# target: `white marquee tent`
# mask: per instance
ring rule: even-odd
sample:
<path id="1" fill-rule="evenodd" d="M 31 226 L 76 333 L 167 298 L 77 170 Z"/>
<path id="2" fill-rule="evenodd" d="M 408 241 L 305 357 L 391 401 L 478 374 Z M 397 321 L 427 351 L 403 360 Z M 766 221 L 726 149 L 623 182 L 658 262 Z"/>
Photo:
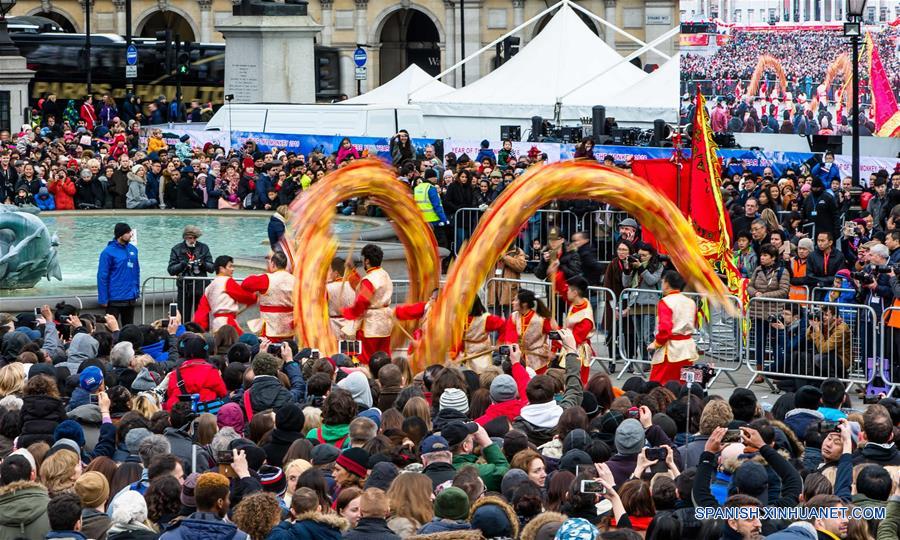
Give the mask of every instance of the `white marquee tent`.
<path id="1" fill-rule="evenodd" d="M 622 90 L 604 101 L 607 116 L 625 120 L 636 118 L 662 119 L 672 123 L 677 122 L 679 103 L 679 60 L 676 55 L 642 80 Z M 588 102 L 594 91 L 593 84 L 589 84 L 568 96 L 573 102 Z"/>
<path id="2" fill-rule="evenodd" d="M 341 102 L 347 104 L 392 105 L 407 105 L 411 99 L 420 100 L 427 100 L 434 99 L 454 91 L 453 87 L 436 80 L 416 64 L 411 64 L 408 68 L 391 80 L 368 92 Z"/>

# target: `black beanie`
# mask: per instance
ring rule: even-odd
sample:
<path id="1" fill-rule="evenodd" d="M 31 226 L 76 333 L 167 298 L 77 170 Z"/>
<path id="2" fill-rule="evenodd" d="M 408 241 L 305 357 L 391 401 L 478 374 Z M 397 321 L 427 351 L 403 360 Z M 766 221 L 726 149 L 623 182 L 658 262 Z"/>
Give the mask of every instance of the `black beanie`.
<path id="1" fill-rule="evenodd" d="M 204 338 L 196 334 L 192 334 L 184 339 L 181 344 L 182 357 L 186 359 L 208 359 L 208 344 Z"/>
<path id="2" fill-rule="evenodd" d="M 276 413 L 275 425 L 277 429 L 289 432 L 300 432 L 303 427 L 305 422 L 305 418 L 302 410 L 298 404 L 290 402 L 282 406 Z"/>
<path id="3" fill-rule="evenodd" d="M 119 222 L 114 227 L 114 238 L 118 239 L 123 235 L 129 232 L 131 232 L 131 228 L 128 224 Z"/>
<path id="4" fill-rule="evenodd" d="M 425 170 L 423 174 L 423 178 L 427 180 L 433 178 L 437 178 L 437 173 L 433 168 L 429 168 Z"/>

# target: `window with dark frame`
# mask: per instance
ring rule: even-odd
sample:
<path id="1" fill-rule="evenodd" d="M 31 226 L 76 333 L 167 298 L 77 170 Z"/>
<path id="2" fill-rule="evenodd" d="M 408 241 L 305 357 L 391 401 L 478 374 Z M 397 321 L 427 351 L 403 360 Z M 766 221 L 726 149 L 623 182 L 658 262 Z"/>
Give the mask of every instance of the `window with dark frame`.
<path id="1" fill-rule="evenodd" d="M 0 91 L 0 130 L 4 130 L 11 131 L 11 91 Z"/>

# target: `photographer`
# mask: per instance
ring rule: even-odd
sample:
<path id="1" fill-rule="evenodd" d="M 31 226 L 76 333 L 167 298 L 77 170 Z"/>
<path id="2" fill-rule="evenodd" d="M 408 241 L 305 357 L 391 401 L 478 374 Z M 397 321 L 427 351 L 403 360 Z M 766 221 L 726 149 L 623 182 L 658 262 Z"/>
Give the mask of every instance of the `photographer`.
<path id="1" fill-rule="evenodd" d="M 877 344 L 872 342 L 872 330 L 874 325 L 881 321 L 883 311 L 893 303 L 893 292 L 890 279 L 895 275 L 892 267 L 887 266 L 889 259 L 889 249 L 884 245 L 879 244 L 872 247 L 869 252 L 869 264 L 860 272 L 851 274 L 858 291 L 855 303 L 871 307 L 874 312 L 874 319 L 867 310 L 859 315 L 856 327 L 860 334 L 861 358 L 866 359 L 880 355 L 880 351 L 876 350 Z"/>
<path id="2" fill-rule="evenodd" d="M 847 324 L 836 315 L 836 308 L 832 305 L 825 305 L 821 311 L 810 310 L 808 314 L 808 338 L 813 346 L 811 361 L 807 367 L 808 374 L 823 377 L 829 377 L 844 378 L 852 360 L 851 345 L 851 333 Z"/>
<path id="3" fill-rule="evenodd" d="M 202 233 L 198 227 L 191 225 L 186 225 L 183 231 L 183 242 L 172 247 L 167 268 L 169 275 L 178 277 L 177 284 L 177 301 L 179 311 L 188 320 L 192 319 L 199 298 L 208 284 L 208 280 L 182 278 L 194 278 L 207 277 L 208 273 L 214 271 L 213 260 L 208 246 L 198 240 Z"/>
<path id="4" fill-rule="evenodd" d="M 796 305 L 785 305 L 780 314 L 769 318 L 769 325 L 774 331 L 773 364 L 771 371 L 781 373 L 790 373 L 797 371 L 796 367 L 792 370 L 791 366 L 798 366 L 800 355 L 804 350 L 807 339 L 807 322 L 805 314 L 795 312 Z M 793 377 L 783 378 L 778 377 L 777 386 L 783 391 L 793 391 L 803 385 L 803 381 Z"/>
<path id="5" fill-rule="evenodd" d="M 648 361 L 649 354 L 645 347 L 652 341 L 655 322 L 656 304 L 659 300 L 659 295 L 655 293 L 634 291 L 629 294 L 626 307 L 621 314 L 625 322 L 624 330 L 626 350 L 629 358 L 635 358 L 637 354 Z M 637 255 L 629 256 L 622 275 L 622 284 L 626 288 L 654 291 L 660 290 L 663 267 L 656 249 L 648 244 L 642 243 L 637 246 Z"/>

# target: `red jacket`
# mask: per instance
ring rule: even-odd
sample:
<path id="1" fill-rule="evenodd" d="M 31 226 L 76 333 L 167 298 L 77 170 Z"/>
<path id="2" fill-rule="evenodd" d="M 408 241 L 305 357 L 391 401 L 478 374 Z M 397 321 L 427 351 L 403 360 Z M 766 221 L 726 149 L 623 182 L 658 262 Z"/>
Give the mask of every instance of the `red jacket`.
<path id="1" fill-rule="evenodd" d="M 519 398 L 499 403 L 493 403 L 487 408 L 486 413 L 474 421 L 483 426 L 492 420 L 498 417 L 505 416 L 512 422 L 520 414 L 522 407 L 529 404 L 525 393 L 529 380 L 529 376 L 524 366 L 520 363 L 515 363 L 512 367 L 512 375 L 516 382 Z"/>
<path id="2" fill-rule="evenodd" d="M 69 177 L 61 181 L 53 181 L 48 183 L 48 191 L 54 195 L 56 207 L 57 210 L 75 210 L 74 200 L 74 196 L 76 192 L 76 187 L 74 183 Z"/>
<path id="3" fill-rule="evenodd" d="M 176 370 L 179 372 L 185 388 L 188 394 L 199 393 L 201 402 L 211 401 L 227 395 L 227 389 L 218 369 L 202 359 L 192 359 L 186 361 L 170 373 L 167 390 L 167 398 L 164 409 L 169 411 L 177 401 L 181 391 L 178 386 Z"/>

